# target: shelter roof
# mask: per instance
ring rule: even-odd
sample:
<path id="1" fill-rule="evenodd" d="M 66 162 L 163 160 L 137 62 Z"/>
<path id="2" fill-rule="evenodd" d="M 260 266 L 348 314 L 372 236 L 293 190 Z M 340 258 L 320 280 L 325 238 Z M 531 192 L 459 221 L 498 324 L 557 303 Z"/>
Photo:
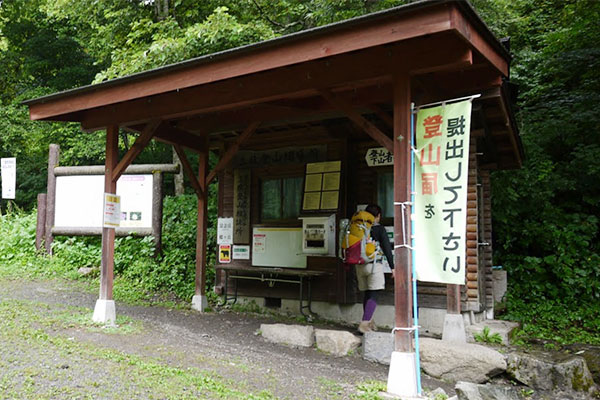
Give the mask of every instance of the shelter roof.
<path id="1" fill-rule="evenodd" d="M 396 75 L 410 74 L 413 101 L 420 104 L 476 93 L 484 93 L 477 108 L 480 118 L 478 125 L 494 154 L 487 162 L 499 168 L 519 167 L 522 160 L 522 151 L 504 82 L 509 78 L 510 55 L 480 19 L 468 2 L 459 0 L 426 0 L 337 23 L 193 59 L 156 69 L 27 101 L 32 120 L 78 121 L 84 130 L 94 131 L 112 125 L 141 133 L 146 125 L 162 121 L 154 135 L 156 139 L 200 151 L 202 138 L 208 135 L 213 146 L 226 141 L 234 141 L 248 125 L 260 121 L 257 140 L 262 132 L 277 127 L 296 129 L 297 124 L 344 117 L 349 112 L 357 112 L 384 126 L 390 115 L 392 96 L 391 82 Z"/>

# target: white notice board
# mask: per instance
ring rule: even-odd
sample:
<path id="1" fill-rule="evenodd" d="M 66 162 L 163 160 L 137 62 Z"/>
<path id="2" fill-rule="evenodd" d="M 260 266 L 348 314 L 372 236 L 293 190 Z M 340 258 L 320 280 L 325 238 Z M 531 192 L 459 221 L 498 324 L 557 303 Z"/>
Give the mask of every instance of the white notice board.
<path id="1" fill-rule="evenodd" d="M 102 227 L 103 223 L 104 175 L 79 175 L 77 176 L 58 176 L 56 183 L 55 227 Z M 117 181 L 117 193 L 121 198 L 121 219 L 120 226 L 128 228 L 136 227 L 147 228 L 152 228 L 152 185 L 153 179 L 152 175 L 124 175 Z"/>
<path id="2" fill-rule="evenodd" d="M 255 227 L 253 229 L 252 262 L 252 266 L 291 268 L 306 268 L 307 255 L 302 253 L 302 228 L 263 228 Z"/>

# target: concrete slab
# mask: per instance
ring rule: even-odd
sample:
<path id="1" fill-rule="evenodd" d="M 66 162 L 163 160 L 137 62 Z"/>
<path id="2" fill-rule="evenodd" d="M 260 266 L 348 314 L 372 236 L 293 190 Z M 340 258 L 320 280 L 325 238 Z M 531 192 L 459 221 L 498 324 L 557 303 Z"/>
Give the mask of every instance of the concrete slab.
<path id="1" fill-rule="evenodd" d="M 93 316 L 92 318 L 93 322 L 99 323 L 103 323 L 109 325 L 113 325 L 116 321 L 116 317 L 115 304 L 114 300 L 110 300 L 98 299 L 95 305 Z"/>
<path id="2" fill-rule="evenodd" d="M 467 338 L 469 342 L 476 342 L 474 338 L 475 334 L 481 334 L 485 327 L 489 327 L 490 335 L 497 333 L 501 336 L 502 340 L 502 344 L 506 345 L 510 345 L 510 339 L 513 333 L 519 326 L 517 322 L 498 320 L 485 320 L 485 321 L 475 324 L 468 326 L 466 330 L 467 332 Z"/>
<path id="3" fill-rule="evenodd" d="M 455 343 L 467 343 L 464 321 L 462 314 L 446 314 L 444 321 L 444 327 L 442 336 L 442 340 L 446 342 Z"/>
<path id="4" fill-rule="evenodd" d="M 192 309 L 193 309 L 200 312 L 204 312 L 209 306 L 206 296 L 202 295 L 194 295 L 192 299 Z"/>

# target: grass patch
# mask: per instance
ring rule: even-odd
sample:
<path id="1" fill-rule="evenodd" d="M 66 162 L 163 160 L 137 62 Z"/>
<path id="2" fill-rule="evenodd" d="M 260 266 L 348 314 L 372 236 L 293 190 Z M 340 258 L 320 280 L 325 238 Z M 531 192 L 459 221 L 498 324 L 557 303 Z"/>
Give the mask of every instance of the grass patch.
<path id="1" fill-rule="evenodd" d="M 211 373 L 194 368 L 179 368 L 167 365 L 156 359 L 138 356 L 99 347 L 93 344 L 77 342 L 56 332 L 56 327 L 91 328 L 88 323 L 80 320 L 83 314 L 76 308 L 66 308 L 54 313 L 46 306 L 31 302 L 5 300 L 0 303 L 0 338 L 3 342 L 5 350 L 0 357 L 0 386 L 3 398 L 40 399 L 51 398 L 100 398 L 123 399 L 137 398 L 158 399 L 243 399 L 268 400 L 276 398 L 269 392 L 247 393 L 244 387 Z M 136 325 L 133 321 L 125 319 L 120 323 Z M 75 316 L 67 317 L 68 312 L 77 311 Z"/>

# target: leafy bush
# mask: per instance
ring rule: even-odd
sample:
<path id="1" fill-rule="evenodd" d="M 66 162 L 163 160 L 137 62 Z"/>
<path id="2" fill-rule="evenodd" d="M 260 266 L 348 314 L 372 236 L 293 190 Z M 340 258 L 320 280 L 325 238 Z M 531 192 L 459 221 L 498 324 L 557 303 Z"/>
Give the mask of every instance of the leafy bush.
<path id="1" fill-rule="evenodd" d="M 474 338 L 477 342 L 493 344 L 502 344 L 502 338 L 499 333 L 495 332 L 497 333 L 491 334 L 490 332 L 490 328 L 487 326 L 485 326 L 482 331 L 483 332 L 474 334 Z"/>
<path id="2" fill-rule="evenodd" d="M 163 253 L 160 257 L 155 254 L 154 241 L 153 237 L 137 238 L 130 236 L 115 239 L 115 298 L 131 301 L 165 299 L 181 300 L 188 302 L 194 293 L 195 281 L 197 200 L 195 195 L 184 195 L 176 197 L 166 197 L 164 201 L 163 236 Z M 77 272 L 80 267 L 94 267 L 99 269 L 101 261 L 101 241 L 99 237 L 56 237 L 53 243 L 53 257 L 48 257 L 35 251 L 35 238 L 36 210 L 28 213 L 12 207 L 8 212 L 0 216 L 0 234 L 3 239 L 0 243 L 0 274 L 5 277 L 20 277 L 24 276 L 37 277 L 60 277 L 70 279 L 84 279 Z M 216 226 L 214 217 L 209 219 L 207 255 L 207 290 L 211 290 L 214 280 Z M 210 185 L 209 190 L 213 200 L 209 201 L 209 215 L 216 216 L 216 185 Z M 93 282 L 97 282 L 97 275 L 92 275 Z"/>

